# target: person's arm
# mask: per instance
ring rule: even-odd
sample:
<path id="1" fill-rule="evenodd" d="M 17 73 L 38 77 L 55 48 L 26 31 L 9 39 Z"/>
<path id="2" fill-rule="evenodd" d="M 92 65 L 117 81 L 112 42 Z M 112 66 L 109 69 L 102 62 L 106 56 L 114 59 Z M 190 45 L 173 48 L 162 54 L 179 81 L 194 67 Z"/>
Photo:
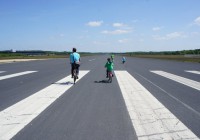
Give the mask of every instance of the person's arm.
<path id="1" fill-rule="evenodd" d="M 107 62 L 105 65 L 105 68 L 107 68 Z"/>

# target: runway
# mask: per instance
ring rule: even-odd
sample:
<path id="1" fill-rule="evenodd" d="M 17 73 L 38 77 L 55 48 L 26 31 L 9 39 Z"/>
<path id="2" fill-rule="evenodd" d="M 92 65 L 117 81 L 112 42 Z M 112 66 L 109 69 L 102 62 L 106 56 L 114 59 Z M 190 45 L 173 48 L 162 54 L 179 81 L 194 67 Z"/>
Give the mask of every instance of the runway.
<path id="1" fill-rule="evenodd" d="M 106 72 L 104 66 L 106 62 L 108 55 L 100 55 L 98 56 L 83 57 L 81 60 L 80 75 L 79 81 L 74 85 L 72 84 L 73 80 L 70 75 L 70 68 L 69 59 L 54 59 L 38 61 L 20 62 L 5 64 L 0 64 L 0 139 L 13 139 L 17 140 L 34 139 L 44 139 L 95 140 L 116 140 L 157 139 L 199 139 L 200 135 L 200 65 L 197 63 L 191 63 L 172 61 L 154 59 L 134 58 L 128 57 L 125 64 L 121 64 L 121 56 L 116 56 L 114 62 L 114 75 L 112 83 L 104 82 L 107 80 L 105 76 Z"/>

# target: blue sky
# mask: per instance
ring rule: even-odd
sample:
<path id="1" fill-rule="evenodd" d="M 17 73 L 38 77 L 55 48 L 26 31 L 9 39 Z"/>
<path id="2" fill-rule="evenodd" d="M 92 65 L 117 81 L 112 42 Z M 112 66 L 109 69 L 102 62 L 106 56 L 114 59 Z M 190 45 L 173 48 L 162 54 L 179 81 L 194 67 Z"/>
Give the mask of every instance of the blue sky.
<path id="1" fill-rule="evenodd" d="M 10 49 L 17 50 L 37 50 L 60 51 L 70 51 L 75 46 L 79 51 L 90 52 L 118 52 L 141 51 L 171 51 L 193 49 L 200 49 L 200 0 L 81 0 L 0 0 L 0 50 L 6 50 Z"/>

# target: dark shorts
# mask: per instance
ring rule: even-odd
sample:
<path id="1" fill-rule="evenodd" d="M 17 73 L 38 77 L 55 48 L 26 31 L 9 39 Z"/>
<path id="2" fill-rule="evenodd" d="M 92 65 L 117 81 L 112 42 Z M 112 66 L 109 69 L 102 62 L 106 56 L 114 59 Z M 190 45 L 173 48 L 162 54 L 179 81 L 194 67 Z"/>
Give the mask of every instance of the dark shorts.
<path id="1" fill-rule="evenodd" d="M 76 69 L 74 68 L 78 69 L 80 66 L 80 64 L 72 63 L 74 64 L 71 64 L 72 69 Z"/>
<path id="2" fill-rule="evenodd" d="M 73 76 L 73 70 L 76 69 L 77 69 L 77 74 L 79 74 L 79 70 L 80 64 L 73 63 L 72 65 L 71 63 L 71 73 Z"/>

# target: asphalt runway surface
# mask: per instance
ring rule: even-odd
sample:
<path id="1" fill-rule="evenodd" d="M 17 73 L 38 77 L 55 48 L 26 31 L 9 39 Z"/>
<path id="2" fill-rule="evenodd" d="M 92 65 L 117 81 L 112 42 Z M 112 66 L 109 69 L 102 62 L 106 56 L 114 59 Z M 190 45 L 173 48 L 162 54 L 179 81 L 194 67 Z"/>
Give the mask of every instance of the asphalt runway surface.
<path id="1" fill-rule="evenodd" d="M 20 62 L 5 64 L 0 64 L 0 139 L 31 140 L 35 140 L 44 139 L 53 140 L 57 139 L 61 140 L 65 139 L 72 140 L 128 140 L 160 138 L 169 138 L 180 139 L 182 135 L 181 131 L 188 135 L 183 137 L 186 139 L 200 139 L 200 65 L 197 63 L 192 63 L 154 59 L 136 58 L 127 57 L 126 63 L 122 65 L 121 56 L 116 56 L 114 60 L 114 71 L 116 72 L 112 83 L 107 83 L 105 65 L 108 55 L 94 56 L 85 57 L 81 58 L 80 77 L 75 85 L 71 84 L 70 69 L 69 59 L 54 59 L 24 62 Z M 146 122 L 148 118 L 140 120 L 145 112 L 143 106 L 144 102 L 149 102 L 148 106 L 154 107 L 153 102 L 168 111 L 168 116 L 174 116 L 170 119 L 176 120 L 175 124 L 179 126 L 180 130 L 171 130 L 171 126 L 167 126 L 170 131 L 164 129 L 163 132 L 154 132 L 158 130 L 150 132 L 151 128 L 159 124 L 148 124 L 148 126 L 142 124 L 142 128 L 146 130 L 139 130 L 142 121 Z M 17 106 L 20 102 L 21 105 L 20 110 L 25 117 L 33 115 L 27 122 L 20 122 L 20 115 L 12 116 L 10 112 L 19 113 Z M 138 102 L 138 108 L 133 113 L 129 105 L 130 103 L 133 108 L 137 108 L 136 100 L 137 95 L 142 95 L 142 98 L 138 96 L 137 99 L 146 100 L 139 106 L 140 102 Z M 31 98 L 38 93 L 38 97 L 45 95 L 48 101 L 38 103 L 36 98 Z M 38 111 L 31 112 L 30 109 L 36 110 L 37 103 L 40 108 L 43 104 L 47 105 Z M 135 112 L 139 117 L 139 122 L 137 127 L 137 119 L 134 118 Z M 126 97 L 126 91 L 127 96 L 130 88 L 134 93 Z M 4 129 L 11 133 L 5 134 L 3 131 Z M 132 84 L 133 81 L 136 81 L 137 87 Z M 65 77 L 64 82 L 58 81 Z M 18 119 L 16 123 L 12 118 Z M 165 119 L 160 121 L 165 124 Z M 169 125 L 172 120 L 167 120 Z M 133 99 L 126 101 L 128 97 Z M 148 112 L 152 114 L 150 107 Z M 22 103 L 27 101 L 26 106 Z M 163 111 L 159 113 L 163 116 Z M 138 87 L 142 87 L 138 91 Z M 148 93 L 148 97 L 144 96 Z M 17 76 L 20 72 L 22 74 Z M 12 131 L 9 127 L 14 129 Z"/>

